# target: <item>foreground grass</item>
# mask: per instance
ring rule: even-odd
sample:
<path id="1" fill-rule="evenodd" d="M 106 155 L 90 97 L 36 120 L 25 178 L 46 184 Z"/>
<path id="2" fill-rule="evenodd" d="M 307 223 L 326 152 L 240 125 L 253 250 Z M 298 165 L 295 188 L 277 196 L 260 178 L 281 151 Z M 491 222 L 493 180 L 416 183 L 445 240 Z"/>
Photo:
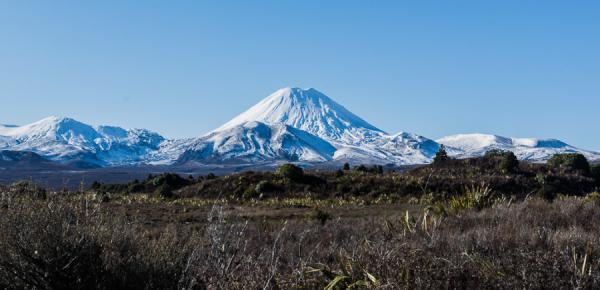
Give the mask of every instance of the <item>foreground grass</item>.
<path id="1" fill-rule="evenodd" d="M 317 289 L 371 288 L 376 289 L 455 288 L 495 288 L 598 289 L 600 284 L 600 213 L 597 193 L 584 197 L 560 197 L 551 202 L 536 197 L 518 201 L 502 199 L 481 202 L 485 190 L 472 193 L 472 199 L 416 206 L 400 201 L 364 202 L 360 200 L 265 200 L 240 204 L 217 200 L 187 199 L 164 201 L 142 196 L 102 200 L 89 195 L 48 195 L 44 198 L 3 195 L 0 201 L 0 287 L 10 289 Z M 195 208 L 202 215 L 191 227 L 169 215 L 186 215 L 188 210 L 161 212 L 156 209 L 163 208 Z M 264 219 L 277 209 L 302 211 L 302 218 Z M 258 208 L 266 209 L 254 218 L 242 218 L 246 212 Z M 342 213 L 367 209 L 367 214 L 358 217 Z M 150 227 L 161 219 L 161 227 Z"/>

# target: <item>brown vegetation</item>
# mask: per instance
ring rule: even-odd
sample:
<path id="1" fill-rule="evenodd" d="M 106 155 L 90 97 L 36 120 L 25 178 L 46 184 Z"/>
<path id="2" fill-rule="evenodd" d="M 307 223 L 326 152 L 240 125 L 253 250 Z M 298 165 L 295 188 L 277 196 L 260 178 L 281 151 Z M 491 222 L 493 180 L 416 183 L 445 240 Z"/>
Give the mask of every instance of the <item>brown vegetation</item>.
<path id="1" fill-rule="evenodd" d="M 221 177 L 183 178 L 164 174 L 121 186 L 96 184 L 92 190 L 76 192 L 50 192 L 26 182 L 0 188 L 0 288 L 15 289 L 399 289 L 600 289 L 600 202 L 594 171 L 569 170 L 563 161 L 557 167 L 507 162 L 504 155 L 492 154 L 482 159 L 452 160 L 402 173 L 382 173 L 380 168 L 345 169 L 332 173 L 303 172 L 291 166 L 276 173 L 247 173 Z"/>

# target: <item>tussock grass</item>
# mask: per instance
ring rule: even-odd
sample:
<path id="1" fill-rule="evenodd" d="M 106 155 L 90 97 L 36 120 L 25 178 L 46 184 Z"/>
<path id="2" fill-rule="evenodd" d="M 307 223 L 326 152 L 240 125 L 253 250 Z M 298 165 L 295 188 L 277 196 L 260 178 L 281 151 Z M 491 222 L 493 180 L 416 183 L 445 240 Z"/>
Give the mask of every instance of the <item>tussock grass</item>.
<path id="1" fill-rule="evenodd" d="M 114 197 L 107 202 L 92 194 L 70 195 L 48 193 L 45 197 L 2 194 L 0 220 L 0 287 L 10 289 L 285 289 L 345 289 L 349 287 L 369 289 L 473 288 L 498 289 L 548 288 L 555 289 L 597 289 L 600 285 L 600 208 L 597 203 L 597 192 L 581 197 L 560 197 L 551 202 L 535 197 L 517 201 L 493 198 L 489 186 L 465 187 L 465 196 L 469 196 L 456 214 L 436 203 L 420 212 L 399 212 L 393 216 L 365 218 L 330 218 L 325 210 L 314 218 L 274 221 L 228 219 L 224 212 L 226 200 L 217 200 L 201 205 L 207 208 L 205 221 L 192 228 L 171 224 L 159 230 L 148 228 L 143 217 L 119 211 L 120 197 Z M 149 196 L 151 202 L 166 203 L 193 201 L 161 199 Z M 318 216 L 327 217 L 324 224 Z"/>

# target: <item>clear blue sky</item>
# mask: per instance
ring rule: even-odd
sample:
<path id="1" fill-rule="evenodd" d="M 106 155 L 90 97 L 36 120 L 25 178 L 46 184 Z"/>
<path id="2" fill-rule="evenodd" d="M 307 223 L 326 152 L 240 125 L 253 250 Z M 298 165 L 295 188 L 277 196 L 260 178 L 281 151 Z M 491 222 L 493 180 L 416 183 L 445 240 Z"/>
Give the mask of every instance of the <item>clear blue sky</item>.
<path id="1" fill-rule="evenodd" d="M 600 150 L 600 1 L 234 1 L 23 1 L 0 1 L 0 123 L 26 124 L 49 115 L 69 116 L 87 123 L 149 128 L 170 137 L 197 136 L 217 127 L 280 87 L 293 86 L 317 88 L 371 123 L 391 133 L 407 131 L 433 138 L 456 133 L 479 132 L 518 137 L 556 137 L 583 148 Z"/>

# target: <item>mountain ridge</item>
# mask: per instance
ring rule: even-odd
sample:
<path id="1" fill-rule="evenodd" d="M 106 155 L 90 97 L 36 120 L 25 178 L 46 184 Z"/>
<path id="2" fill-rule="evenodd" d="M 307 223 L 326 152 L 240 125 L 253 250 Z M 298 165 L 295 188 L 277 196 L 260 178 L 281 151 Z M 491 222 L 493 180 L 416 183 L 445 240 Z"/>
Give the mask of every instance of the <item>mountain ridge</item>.
<path id="1" fill-rule="evenodd" d="M 451 156 L 465 158 L 483 155 L 489 149 L 513 150 L 519 159 L 535 162 L 545 161 L 554 154 L 580 152 L 592 161 L 600 160 L 600 153 L 577 148 L 557 139 L 515 138 L 480 133 L 451 135 L 434 140 L 409 132 L 390 134 L 374 126 L 351 112 L 326 95 L 313 88 L 305 89 L 287 87 L 278 90 L 216 129 L 198 137 L 182 139 L 168 139 L 155 132 L 145 129 L 127 129 L 109 125 L 92 126 L 67 117 L 53 116 L 22 126 L 0 125 L 0 150 L 33 152 L 49 160 L 61 163 L 79 162 L 102 167 L 143 165 L 210 164 L 229 164 L 236 163 L 251 164 L 255 162 L 303 162 L 307 163 L 334 162 L 369 163 L 405 165 L 430 163 L 441 143 L 446 145 Z"/>
<path id="2" fill-rule="evenodd" d="M 571 153 L 581 153 L 589 159 L 593 161 L 600 160 L 600 153 L 575 147 L 557 139 L 547 138 L 524 138 L 506 137 L 494 134 L 472 133 L 470 134 L 458 134 L 446 136 L 436 140 L 439 143 L 461 151 L 452 155 L 458 158 L 463 158 L 474 157 L 483 155 L 487 151 L 495 149 L 511 151 L 520 159 L 536 162 L 541 162 L 546 160 L 554 154 Z"/>

